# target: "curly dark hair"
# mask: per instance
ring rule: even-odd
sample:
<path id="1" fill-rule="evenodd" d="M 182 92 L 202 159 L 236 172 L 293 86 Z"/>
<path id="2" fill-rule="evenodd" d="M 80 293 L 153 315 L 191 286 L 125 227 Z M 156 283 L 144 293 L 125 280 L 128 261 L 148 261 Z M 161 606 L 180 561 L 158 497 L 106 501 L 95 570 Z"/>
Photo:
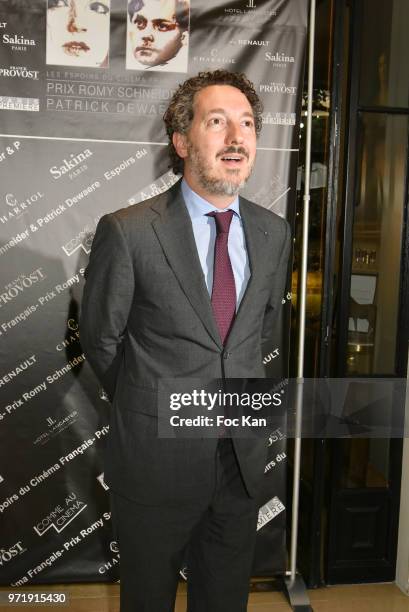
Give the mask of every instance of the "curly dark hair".
<path id="1" fill-rule="evenodd" d="M 262 125 L 262 114 L 263 108 L 262 103 L 255 90 L 254 86 L 243 73 L 235 73 L 220 69 L 215 71 L 201 72 L 196 76 L 187 80 L 179 86 L 173 96 L 163 117 L 166 127 L 167 134 L 169 139 L 168 150 L 174 174 L 183 174 L 184 163 L 177 153 L 173 144 L 172 139 L 174 132 L 186 134 L 191 124 L 194 113 L 194 98 L 197 93 L 206 87 L 213 85 L 228 85 L 237 88 L 245 95 L 251 106 L 254 114 L 256 135 L 260 133 Z"/>
<path id="2" fill-rule="evenodd" d="M 189 0 L 175 0 L 175 19 L 179 27 L 182 32 L 187 30 L 189 26 Z M 128 8 L 127 8 L 129 20 L 132 22 L 135 14 L 142 9 L 149 0 L 128 0 Z"/>

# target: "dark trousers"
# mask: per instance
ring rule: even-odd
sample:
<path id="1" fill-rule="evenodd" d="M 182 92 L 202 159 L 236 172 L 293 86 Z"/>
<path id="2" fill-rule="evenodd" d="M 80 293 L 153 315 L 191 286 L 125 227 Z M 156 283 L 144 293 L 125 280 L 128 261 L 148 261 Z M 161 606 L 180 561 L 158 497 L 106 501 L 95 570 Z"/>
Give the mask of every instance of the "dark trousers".
<path id="1" fill-rule="evenodd" d="M 120 550 L 120 586 L 121 612 L 173 612 L 180 570 L 185 559 L 188 567 L 188 612 L 246 612 L 249 585 L 256 533 L 258 509 L 254 500 L 248 496 L 243 483 L 231 440 L 226 438 L 219 441 L 215 458 L 214 483 L 211 493 L 207 492 L 200 499 L 192 499 L 191 503 L 177 506 L 173 499 L 170 506 L 144 506 L 116 494 L 111 494 L 112 518 Z"/>

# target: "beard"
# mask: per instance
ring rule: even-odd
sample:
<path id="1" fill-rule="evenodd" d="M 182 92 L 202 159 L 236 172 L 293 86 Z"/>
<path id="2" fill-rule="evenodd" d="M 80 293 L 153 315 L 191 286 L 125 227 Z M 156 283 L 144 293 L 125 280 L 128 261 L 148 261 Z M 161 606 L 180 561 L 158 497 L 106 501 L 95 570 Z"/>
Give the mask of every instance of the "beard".
<path id="1" fill-rule="evenodd" d="M 188 157 L 190 164 L 191 170 L 200 185 L 209 193 L 216 195 L 236 196 L 246 183 L 250 177 L 255 161 L 249 166 L 247 175 L 240 179 L 241 169 L 226 169 L 231 178 L 218 178 L 213 175 L 211 166 L 204 158 L 192 142 L 188 142 Z M 246 150 L 238 145 L 238 147 L 230 146 L 223 151 L 223 154 L 232 153 L 238 153 L 244 155 L 248 160 L 248 154 Z"/>

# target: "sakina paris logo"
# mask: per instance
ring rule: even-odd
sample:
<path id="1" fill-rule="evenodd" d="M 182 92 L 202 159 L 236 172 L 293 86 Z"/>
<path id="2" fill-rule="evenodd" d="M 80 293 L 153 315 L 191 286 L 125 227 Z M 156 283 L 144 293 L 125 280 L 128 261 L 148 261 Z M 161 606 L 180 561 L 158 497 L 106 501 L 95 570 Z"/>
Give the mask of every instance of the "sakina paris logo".
<path id="1" fill-rule="evenodd" d="M 279 64 L 289 63 L 293 63 L 296 61 L 295 60 L 294 56 L 290 56 L 280 52 L 276 52 L 273 54 L 269 52 L 265 52 L 265 57 L 266 61 L 274 62 L 275 63 Z"/>
<path id="2" fill-rule="evenodd" d="M 93 155 L 93 152 L 88 148 L 83 151 L 77 154 L 71 153 L 68 159 L 64 158 L 61 165 L 57 166 L 57 165 L 51 167 L 49 171 L 55 180 L 57 180 L 66 174 L 73 170 L 87 159 Z"/>
<path id="3" fill-rule="evenodd" d="M 25 37 L 21 35 L 15 34 L 11 36 L 7 34 L 3 34 L 2 38 L 3 44 L 7 44 L 15 46 L 23 47 L 28 46 L 36 46 L 36 44 L 35 40 L 26 38 Z"/>

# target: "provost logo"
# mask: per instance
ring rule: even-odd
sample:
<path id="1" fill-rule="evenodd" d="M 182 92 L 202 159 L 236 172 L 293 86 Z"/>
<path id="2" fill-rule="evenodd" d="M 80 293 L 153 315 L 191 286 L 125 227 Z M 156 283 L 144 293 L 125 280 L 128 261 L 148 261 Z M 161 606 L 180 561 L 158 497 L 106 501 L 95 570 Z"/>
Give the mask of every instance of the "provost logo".
<path id="1" fill-rule="evenodd" d="M 43 268 L 38 268 L 27 274 L 22 274 L 16 279 L 4 287 L 4 291 L 0 295 L 0 308 L 6 304 L 12 302 L 17 296 L 33 286 L 33 285 L 46 279 L 46 276 L 43 272 Z"/>
<path id="2" fill-rule="evenodd" d="M 27 549 L 23 547 L 22 542 L 23 541 L 19 541 L 10 547 L 6 548 L 0 548 L 0 566 L 2 566 L 9 562 L 14 558 L 24 553 Z"/>
<path id="3" fill-rule="evenodd" d="M 68 159 L 64 158 L 60 166 L 53 166 L 48 170 L 56 181 L 66 174 L 73 170 L 87 159 L 93 155 L 93 152 L 88 148 L 83 151 L 77 154 L 71 153 Z"/>
<path id="4" fill-rule="evenodd" d="M 0 77 L 15 78 L 38 80 L 39 78 L 39 71 L 29 70 L 25 67 L 19 66 L 11 66 L 8 68 L 0 68 Z"/>
<path id="5" fill-rule="evenodd" d="M 49 530 L 53 528 L 57 533 L 61 533 L 87 506 L 85 503 L 78 499 L 77 495 L 72 491 L 64 500 L 61 504 L 56 505 L 50 512 L 33 526 L 34 531 L 41 537 Z"/>
<path id="6" fill-rule="evenodd" d="M 12 193 L 6 194 L 5 199 L 5 204 L 9 207 L 5 214 L 0 214 L 0 222 L 4 224 L 13 219 L 17 219 L 27 212 L 30 206 L 36 203 L 44 197 L 44 193 L 38 191 L 30 195 L 23 200 L 19 199 Z"/>
<path id="7" fill-rule="evenodd" d="M 297 86 L 289 86 L 282 82 L 271 82 L 269 83 L 264 83 L 259 85 L 259 89 L 260 93 L 267 93 L 287 95 L 295 95 L 297 91 Z"/>
<path id="8" fill-rule="evenodd" d="M 13 35 L 3 34 L 2 37 L 3 44 L 6 44 L 21 47 L 32 46 L 36 46 L 35 40 L 26 38 L 22 35 L 15 34 Z"/>

